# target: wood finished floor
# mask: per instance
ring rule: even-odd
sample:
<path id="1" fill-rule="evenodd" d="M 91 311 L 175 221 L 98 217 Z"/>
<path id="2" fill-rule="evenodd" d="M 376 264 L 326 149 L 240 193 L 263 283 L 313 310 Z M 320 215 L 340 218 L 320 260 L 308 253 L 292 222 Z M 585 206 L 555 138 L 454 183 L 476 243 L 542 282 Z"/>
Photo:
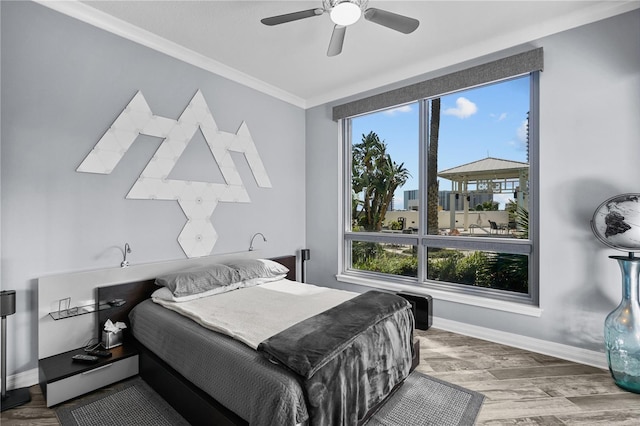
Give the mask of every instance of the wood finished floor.
<path id="1" fill-rule="evenodd" d="M 478 339 L 468 337 L 432 328 L 427 331 L 416 331 L 416 337 L 420 340 L 421 360 L 418 371 L 485 394 L 485 400 L 477 420 L 479 425 L 640 425 L 640 395 L 624 391 L 613 384 L 608 371 Z M 32 401 L 20 407 L 3 412 L 0 419 L 2 426 L 18 426 L 60 425 L 53 409 L 47 409 L 38 385 L 31 389 Z"/>

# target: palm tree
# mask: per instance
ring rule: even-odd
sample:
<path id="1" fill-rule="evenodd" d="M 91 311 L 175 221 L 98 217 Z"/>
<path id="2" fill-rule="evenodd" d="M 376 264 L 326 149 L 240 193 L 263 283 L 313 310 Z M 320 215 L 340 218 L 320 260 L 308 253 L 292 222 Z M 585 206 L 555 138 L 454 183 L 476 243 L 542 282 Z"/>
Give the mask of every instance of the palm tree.
<path id="1" fill-rule="evenodd" d="M 379 138 L 377 134 L 372 131 L 367 135 L 363 134 L 361 142 L 353 146 L 352 155 L 352 192 L 353 196 L 352 209 L 352 219 L 367 231 L 380 231 L 387 211 L 391 203 L 395 190 L 405 184 L 410 175 L 408 170 L 404 167 L 404 163 L 398 164 L 394 162 L 386 151 L 386 143 Z"/>
<path id="2" fill-rule="evenodd" d="M 436 98 L 431 101 L 430 141 L 429 139 L 427 173 L 427 233 L 431 235 L 438 235 L 438 209 L 439 187 L 439 182 L 437 178 L 438 160 L 438 150 L 441 98 Z"/>
<path id="3" fill-rule="evenodd" d="M 410 176 L 409 170 L 405 168 L 403 163 L 398 164 L 392 161 L 391 157 L 387 154 L 384 159 L 383 163 L 382 172 L 383 179 L 381 181 L 382 184 L 379 192 L 376 197 L 379 203 L 374 212 L 374 228 L 379 231 L 382 227 L 382 224 L 385 218 L 386 212 L 391 204 L 395 190 L 400 186 L 404 185 Z"/>

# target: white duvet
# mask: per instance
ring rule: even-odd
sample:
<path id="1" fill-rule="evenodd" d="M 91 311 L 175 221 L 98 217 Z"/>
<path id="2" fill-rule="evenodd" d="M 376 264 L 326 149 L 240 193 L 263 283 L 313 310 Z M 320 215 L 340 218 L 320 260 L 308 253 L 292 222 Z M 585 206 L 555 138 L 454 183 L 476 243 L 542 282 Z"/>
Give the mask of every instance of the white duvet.
<path id="1" fill-rule="evenodd" d="M 358 295 L 357 293 L 333 289 L 283 279 L 276 281 L 183 302 L 175 302 L 153 297 L 154 302 L 190 318 L 206 328 L 225 334 L 242 342 L 255 350 L 262 341 L 301 321 L 318 314 Z"/>

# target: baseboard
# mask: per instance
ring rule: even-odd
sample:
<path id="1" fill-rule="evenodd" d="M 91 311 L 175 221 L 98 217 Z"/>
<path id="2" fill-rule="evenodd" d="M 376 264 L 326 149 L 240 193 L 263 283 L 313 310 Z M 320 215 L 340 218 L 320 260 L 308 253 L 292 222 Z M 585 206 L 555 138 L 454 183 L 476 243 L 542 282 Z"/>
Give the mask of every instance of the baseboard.
<path id="1" fill-rule="evenodd" d="M 491 329 L 459 322 L 441 318 L 433 316 L 433 327 L 444 330 L 518 348 L 555 357 L 566 360 L 592 366 L 599 368 L 608 369 L 608 366 L 605 353 L 583 349 L 571 346 L 506 332 Z"/>
<path id="2" fill-rule="evenodd" d="M 29 387 L 39 383 L 39 373 L 37 368 L 34 369 L 15 374 L 13 375 L 7 376 L 7 390 L 17 389 L 25 387 Z"/>

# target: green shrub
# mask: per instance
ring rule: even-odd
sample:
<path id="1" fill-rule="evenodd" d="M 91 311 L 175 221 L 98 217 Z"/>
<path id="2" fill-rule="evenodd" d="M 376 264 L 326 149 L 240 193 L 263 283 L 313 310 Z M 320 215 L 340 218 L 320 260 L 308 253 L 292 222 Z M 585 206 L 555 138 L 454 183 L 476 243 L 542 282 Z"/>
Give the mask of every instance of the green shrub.
<path id="1" fill-rule="evenodd" d="M 457 283 L 488 288 L 494 288 L 517 292 L 526 292 L 528 288 L 528 281 L 527 260 L 526 256 L 478 251 L 467 253 L 458 250 L 446 249 L 429 249 L 427 260 L 427 279 L 444 282 Z M 356 269 L 393 275 L 417 277 L 418 261 L 415 248 L 402 250 L 402 253 L 386 250 L 383 244 L 369 242 L 353 242 L 352 249 L 352 266 Z M 399 250 L 400 246 L 392 246 Z"/>
<path id="2" fill-rule="evenodd" d="M 417 277 L 417 269 L 418 265 L 416 256 L 401 254 L 385 251 L 383 246 L 379 243 L 363 242 L 353 242 L 352 247 L 352 266 L 356 269 L 378 272 L 387 274 Z"/>
<path id="3" fill-rule="evenodd" d="M 485 252 L 476 251 L 469 255 L 461 257 L 458 261 L 456 267 L 456 282 L 471 285 L 479 285 L 478 281 L 482 276 L 482 272 L 486 269 L 487 257 Z M 482 278 L 480 281 L 484 281 Z"/>
<path id="4" fill-rule="evenodd" d="M 390 230 L 402 230 L 402 223 L 401 223 L 397 221 L 390 221 L 388 225 Z"/>

